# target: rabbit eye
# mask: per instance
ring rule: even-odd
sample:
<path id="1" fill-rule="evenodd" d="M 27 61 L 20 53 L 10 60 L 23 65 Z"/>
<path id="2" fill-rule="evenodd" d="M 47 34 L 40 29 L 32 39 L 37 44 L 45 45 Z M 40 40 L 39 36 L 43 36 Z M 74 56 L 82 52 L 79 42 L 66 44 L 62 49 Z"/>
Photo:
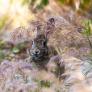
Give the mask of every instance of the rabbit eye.
<path id="1" fill-rule="evenodd" d="M 50 18 L 49 20 L 51 23 L 55 22 L 54 18 Z"/>
<path id="2" fill-rule="evenodd" d="M 46 46 L 47 42 L 48 41 L 43 41 L 43 46 Z"/>

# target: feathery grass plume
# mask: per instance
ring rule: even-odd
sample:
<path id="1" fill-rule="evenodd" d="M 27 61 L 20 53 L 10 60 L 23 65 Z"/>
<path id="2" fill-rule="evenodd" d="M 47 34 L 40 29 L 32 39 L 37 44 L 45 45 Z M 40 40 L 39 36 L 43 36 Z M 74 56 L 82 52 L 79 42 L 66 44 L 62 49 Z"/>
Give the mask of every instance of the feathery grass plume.
<path id="1" fill-rule="evenodd" d="M 47 23 L 50 24 L 52 22 L 53 22 L 53 26 L 54 25 L 56 29 L 61 29 L 72 28 L 73 26 L 71 23 L 64 18 L 60 16 L 52 16 L 47 19 Z"/>
<path id="2" fill-rule="evenodd" d="M 20 27 L 16 28 L 14 31 L 10 32 L 7 32 L 3 38 L 4 40 L 11 43 L 15 45 L 26 41 L 30 41 L 32 37 L 33 32 L 32 34 L 31 30 L 28 29 L 24 27 Z"/>
<path id="3" fill-rule="evenodd" d="M 41 21 L 33 21 L 29 23 L 31 24 L 30 25 L 29 29 L 31 29 L 35 34 L 36 37 L 38 35 L 44 33 L 44 23 Z"/>

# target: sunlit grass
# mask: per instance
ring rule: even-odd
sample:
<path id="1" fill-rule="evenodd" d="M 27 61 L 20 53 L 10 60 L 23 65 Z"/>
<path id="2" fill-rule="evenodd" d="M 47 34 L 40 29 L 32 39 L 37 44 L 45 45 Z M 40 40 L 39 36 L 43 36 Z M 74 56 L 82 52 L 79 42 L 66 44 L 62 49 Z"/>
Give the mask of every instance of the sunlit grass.
<path id="1" fill-rule="evenodd" d="M 92 0 L 58 0 L 61 4 L 68 5 L 72 7 L 74 8 L 72 9 L 78 10 L 83 9 L 84 11 L 89 9 L 90 7 L 91 9 L 92 4 Z"/>
<path id="2" fill-rule="evenodd" d="M 4 16 L 0 18 L 0 29 L 2 29 L 4 27 L 8 20 L 9 16 L 8 15 L 4 15 Z"/>
<path id="3" fill-rule="evenodd" d="M 1 29 L 5 26 L 7 21 L 9 21 L 7 20 L 11 21 L 13 22 L 9 25 L 11 25 L 13 29 L 14 28 L 21 26 L 27 26 L 28 22 L 33 19 L 34 19 L 34 16 L 28 8 L 28 6 L 29 0 L 25 1 L 26 0 L 0 0 L 0 29 Z"/>

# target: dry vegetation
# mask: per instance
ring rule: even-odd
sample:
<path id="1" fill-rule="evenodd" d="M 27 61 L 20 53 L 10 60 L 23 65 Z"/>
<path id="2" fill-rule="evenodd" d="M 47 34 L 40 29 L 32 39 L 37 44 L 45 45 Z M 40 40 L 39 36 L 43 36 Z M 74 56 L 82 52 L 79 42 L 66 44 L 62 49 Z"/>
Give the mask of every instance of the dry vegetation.
<path id="1" fill-rule="evenodd" d="M 91 7 L 92 1 L 88 0 L 88 2 L 86 2 L 86 0 L 81 1 L 81 0 L 49 0 L 44 1 L 39 3 L 38 0 L 31 1 L 29 0 L 26 1 L 22 0 L 19 2 L 14 0 L 10 0 L 12 1 L 11 3 L 11 7 L 8 7 L 10 5 L 9 2 L 7 6 L 9 10 L 9 12 L 5 7 L 5 11 L 1 11 L 0 18 L 0 50 L 0 92 L 92 92 L 92 82 L 91 84 L 92 78 L 92 20 L 91 22 L 92 15 L 90 7 Z M 38 33 L 39 28 L 42 33 L 43 33 L 47 32 L 48 38 L 48 47 L 52 46 L 54 49 L 59 54 L 52 56 L 51 54 L 48 60 L 48 63 L 46 64 L 47 70 L 41 69 L 40 69 L 36 66 L 35 62 L 30 62 L 30 57 L 32 57 L 28 54 L 27 49 L 31 50 L 32 46 L 32 42 Z M 55 22 L 51 24 L 49 20 L 49 19 L 53 18 Z M 40 25 L 40 29 L 39 27 L 38 25 Z M 52 53 L 54 53 L 53 50 Z M 21 4 L 22 1 L 22 6 Z"/>

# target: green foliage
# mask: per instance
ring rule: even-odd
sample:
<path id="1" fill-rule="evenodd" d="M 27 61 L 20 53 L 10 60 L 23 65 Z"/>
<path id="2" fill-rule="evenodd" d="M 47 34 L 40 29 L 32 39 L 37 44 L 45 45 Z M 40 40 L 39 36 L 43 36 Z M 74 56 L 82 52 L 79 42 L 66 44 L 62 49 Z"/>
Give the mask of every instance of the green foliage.
<path id="1" fill-rule="evenodd" d="M 89 8 L 90 6 L 91 3 L 92 5 L 92 1 L 90 0 L 82 0 L 84 1 L 80 1 L 80 7 L 83 9 Z"/>
<path id="2" fill-rule="evenodd" d="M 0 40 L 0 49 L 4 49 L 3 48 L 5 44 L 6 43 L 2 40 Z"/>
<path id="3" fill-rule="evenodd" d="M 40 86 L 43 87 L 50 87 L 51 84 L 50 81 L 46 81 L 42 80 L 40 82 Z"/>
<path id="4" fill-rule="evenodd" d="M 52 83 L 50 81 L 44 80 L 36 80 L 36 79 L 33 81 L 37 82 L 40 87 L 45 87 L 49 88 L 50 87 Z"/>
<path id="5" fill-rule="evenodd" d="M 12 52 L 16 54 L 21 52 L 22 50 L 26 48 L 26 44 L 25 43 L 21 43 L 17 45 L 12 48 Z"/>
<path id="6" fill-rule="evenodd" d="M 39 9 L 43 9 L 47 4 L 48 6 L 49 1 L 48 3 L 48 0 L 41 0 L 40 4 L 36 7 Z"/>
<path id="7" fill-rule="evenodd" d="M 90 20 L 85 20 L 83 24 L 85 27 L 84 32 L 83 30 L 83 34 L 87 36 L 91 36 L 92 35 L 92 31 L 91 27 L 92 25 L 92 21 Z"/>
<path id="8" fill-rule="evenodd" d="M 66 5 L 67 4 L 71 6 L 71 7 L 75 6 L 76 9 L 76 6 L 75 5 L 79 3 L 79 9 L 83 9 L 84 10 L 88 9 L 92 7 L 92 0 L 79 0 L 81 1 L 77 0 L 79 1 L 75 0 L 58 0 L 61 4 L 65 4 Z"/>
<path id="9" fill-rule="evenodd" d="M 91 28 L 92 24 L 92 20 L 85 20 L 83 24 L 85 28 L 82 33 L 84 34 L 82 35 L 85 35 L 88 40 L 90 46 L 92 49 L 92 44 L 90 40 L 90 36 L 92 36 L 92 26 Z"/>
<path id="10" fill-rule="evenodd" d="M 5 60 L 5 56 L 6 56 L 4 52 L 2 51 L 4 50 L 0 50 L 0 63 L 4 58 Z"/>
<path id="11" fill-rule="evenodd" d="M 48 5 L 49 1 L 47 0 L 42 0 L 41 3 L 41 5 L 45 5 L 43 6 Z"/>
<path id="12" fill-rule="evenodd" d="M 59 0 L 60 3 L 65 4 L 70 4 L 71 5 L 72 4 L 74 0 Z"/>
<path id="13" fill-rule="evenodd" d="M 60 4 L 64 4 L 64 5 L 70 5 L 71 7 L 74 7 L 75 6 L 75 8 L 77 7 L 75 5 L 79 3 L 79 9 L 83 9 L 84 10 L 88 9 L 92 7 L 92 0 L 80 0 L 80 1 L 77 1 L 77 0 L 56 0 L 56 3 L 59 2 Z M 40 0 L 40 3 L 36 5 L 36 2 L 37 0 L 33 0 L 31 1 L 31 5 L 36 5 L 36 9 L 43 9 L 44 7 L 49 4 L 49 0 Z M 26 0 L 24 0 L 25 2 Z"/>
<path id="14" fill-rule="evenodd" d="M 65 0 L 59 0 L 60 3 L 64 4 L 65 2 Z"/>
<path id="15" fill-rule="evenodd" d="M 20 49 L 18 47 L 14 47 L 12 50 L 13 54 L 14 52 L 15 54 L 20 52 Z"/>
<path id="16" fill-rule="evenodd" d="M 36 5 L 37 0 L 32 0 L 30 5 L 32 6 L 36 6 L 35 9 L 40 10 L 44 8 L 45 6 L 49 4 L 49 0 L 42 0 L 37 4 Z"/>

